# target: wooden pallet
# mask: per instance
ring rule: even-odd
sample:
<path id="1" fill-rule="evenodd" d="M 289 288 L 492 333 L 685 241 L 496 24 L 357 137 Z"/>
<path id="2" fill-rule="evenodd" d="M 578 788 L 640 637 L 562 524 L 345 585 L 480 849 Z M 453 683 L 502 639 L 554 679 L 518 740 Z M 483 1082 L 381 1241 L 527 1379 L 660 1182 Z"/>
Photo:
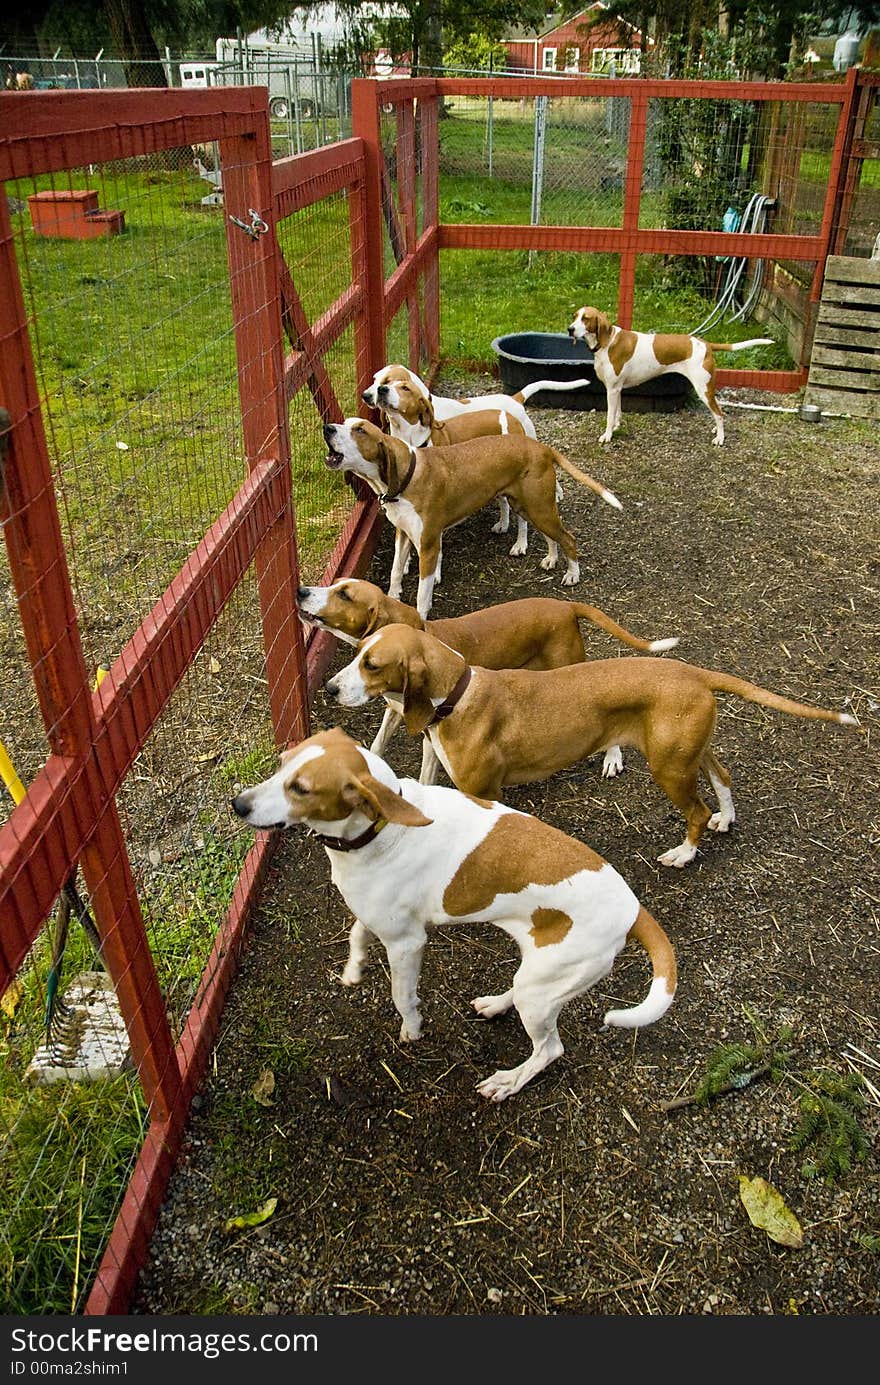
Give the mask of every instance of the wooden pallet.
<path id="1" fill-rule="evenodd" d="M 880 418 L 880 260 L 843 256 L 828 256 L 804 402 L 817 405 L 825 410 L 870 418 Z"/>

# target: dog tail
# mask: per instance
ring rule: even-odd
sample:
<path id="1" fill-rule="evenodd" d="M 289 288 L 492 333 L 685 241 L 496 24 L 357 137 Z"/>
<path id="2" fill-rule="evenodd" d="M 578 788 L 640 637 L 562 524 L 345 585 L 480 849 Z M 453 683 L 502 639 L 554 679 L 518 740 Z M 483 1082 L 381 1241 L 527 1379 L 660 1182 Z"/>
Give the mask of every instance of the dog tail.
<path id="1" fill-rule="evenodd" d="M 705 341 L 705 345 L 714 351 L 739 351 L 754 347 L 775 344 L 773 339 L 765 338 L 728 343 L 720 343 Z"/>
<path id="2" fill-rule="evenodd" d="M 580 602 L 572 602 L 577 618 L 589 620 L 593 624 L 630 647 L 643 652 L 660 653 L 675 647 L 678 643 L 678 637 L 647 641 L 633 634 L 617 623 L 600 609 Z"/>
<path id="3" fill-rule="evenodd" d="M 699 669 L 704 681 L 712 691 L 734 694 L 750 702 L 805 719 L 814 719 L 854 726 L 858 725 L 856 718 L 847 713 L 806 705 L 783 696 L 730 674 L 715 670 Z"/>
<path id="4" fill-rule="evenodd" d="M 622 504 L 614 494 L 586 473 L 582 471 L 572 463 L 560 452 L 553 448 L 550 448 L 555 461 L 571 476 L 587 486 L 607 503 L 618 510 L 622 510 Z"/>
<path id="5" fill-rule="evenodd" d="M 628 939 L 636 939 L 648 953 L 654 974 L 648 996 L 638 1005 L 629 1009 L 608 1011 L 604 1017 L 603 1027 L 614 1026 L 626 1028 L 640 1028 L 658 1020 L 673 1003 L 677 982 L 677 967 L 674 951 L 667 935 L 659 923 L 644 907 L 640 906 L 639 912 L 628 934 Z"/>
<path id="6" fill-rule="evenodd" d="M 595 383 L 592 379 L 580 378 L 569 381 L 542 380 L 528 384 L 521 390 L 514 393 L 511 397 L 520 403 L 524 404 L 535 394 L 542 391 L 561 391 L 576 390 L 589 387 Z"/>

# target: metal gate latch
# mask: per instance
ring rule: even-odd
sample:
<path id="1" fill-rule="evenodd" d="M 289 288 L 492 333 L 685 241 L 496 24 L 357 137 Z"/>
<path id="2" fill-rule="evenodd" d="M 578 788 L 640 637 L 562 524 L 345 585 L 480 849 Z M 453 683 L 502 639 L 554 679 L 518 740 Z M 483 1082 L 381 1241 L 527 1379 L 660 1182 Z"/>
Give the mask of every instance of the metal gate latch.
<path id="1" fill-rule="evenodd" d="M 234 215 L 230 213 L 229 218 L 233 223 L 248 234 L 252 239 L 256 240 L 259 236 L 268 232 L 269 228 L 268 224 L 264 221 L 254 209 L 250 208 L 248 209 L 251 220 L 250 226 L 245 222 Z"/>

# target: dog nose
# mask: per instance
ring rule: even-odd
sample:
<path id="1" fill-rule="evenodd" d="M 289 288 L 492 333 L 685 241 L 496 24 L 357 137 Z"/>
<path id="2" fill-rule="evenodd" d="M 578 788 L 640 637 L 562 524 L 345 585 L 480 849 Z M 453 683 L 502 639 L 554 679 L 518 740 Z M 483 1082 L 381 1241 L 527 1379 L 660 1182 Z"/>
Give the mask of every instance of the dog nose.
<path id="1" fill-rule="evenodd" d="M 330 680 L 325 685 L 325 693 L 334 701 L 339 695 L 339 686 L 334 680 Z"/>
<path id="2" fill-rule="evenodd" d="M 574 338 L 575 334 L 575 327 L 570 325 L 567 330 L 570 337 Z"/>
<path id="3" fill-rule="evenodd" d="M 297 601 L 300 602 L 308 598 L 311 588 L 304 586 L 299 586 L 297 590 Z"/>
<path id="4" fill-rule="evenodd" d="M 322 430 L 325 440 L 329 442 L 335 433 L 335 424 L 325 423 Z"/>
<path id="5" fill-rule="evenodd" d="M 390 392 L 390 387 L 386 384 L 381 384 L 377 389 L 377 395 L 386 395 Z"/>
<path id="6" fill-rule="evenodd" d="M 246 794 L 242 793 L 231 800 L 231 806 L 234 812 L 241 818 L 246 818 L 249 813 L 249 802 Z"/>

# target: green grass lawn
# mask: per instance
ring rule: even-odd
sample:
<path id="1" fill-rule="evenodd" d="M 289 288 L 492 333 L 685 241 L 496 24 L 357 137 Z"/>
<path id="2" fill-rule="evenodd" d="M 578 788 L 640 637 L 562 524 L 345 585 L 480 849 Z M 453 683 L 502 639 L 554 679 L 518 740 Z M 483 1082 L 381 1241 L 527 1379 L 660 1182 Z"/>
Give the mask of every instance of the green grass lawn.
<path id="1" fill-rule="evenodd" d="M 496 336 L 519 331 L 563 332 L 577 308 L 591 302 L 616 318 L 619 287 L 619 257 L 613 254 L 448 250 L 441 253 L 441 353 L 444 360 L 488 370 L 497 366 L 491 343 Z M 508 224 L 527 225 L 533 220 L 532 168 L 535 142 L 534 103 L 496 100 L 490 113 L 489 102 L 457 97 L 440 126 L 440 217 L 446 223 Z M 544 169 L 538 223 L 620 227 L 623 213 L 623 170 L 627 151 L 627 128 L 620 110 L 607 102 L 573 102 L 567 100 L 550 102 L 544 148 Z M 634 289 L 633 326 L 644 330 L 693 331 L 712 310 L 722 264 L 711 257 L 650 257 L 640 259 Z M 640 226 L 646 229 L 671 225 L 666 185 L 646 178 L 640 204 Z M 736 367 L 776 369 L 794 366 L 784 342 L 736 355 Z M 707 334 L 717 341 L 774 334 L 754 321 L 727 323 Z"/>

